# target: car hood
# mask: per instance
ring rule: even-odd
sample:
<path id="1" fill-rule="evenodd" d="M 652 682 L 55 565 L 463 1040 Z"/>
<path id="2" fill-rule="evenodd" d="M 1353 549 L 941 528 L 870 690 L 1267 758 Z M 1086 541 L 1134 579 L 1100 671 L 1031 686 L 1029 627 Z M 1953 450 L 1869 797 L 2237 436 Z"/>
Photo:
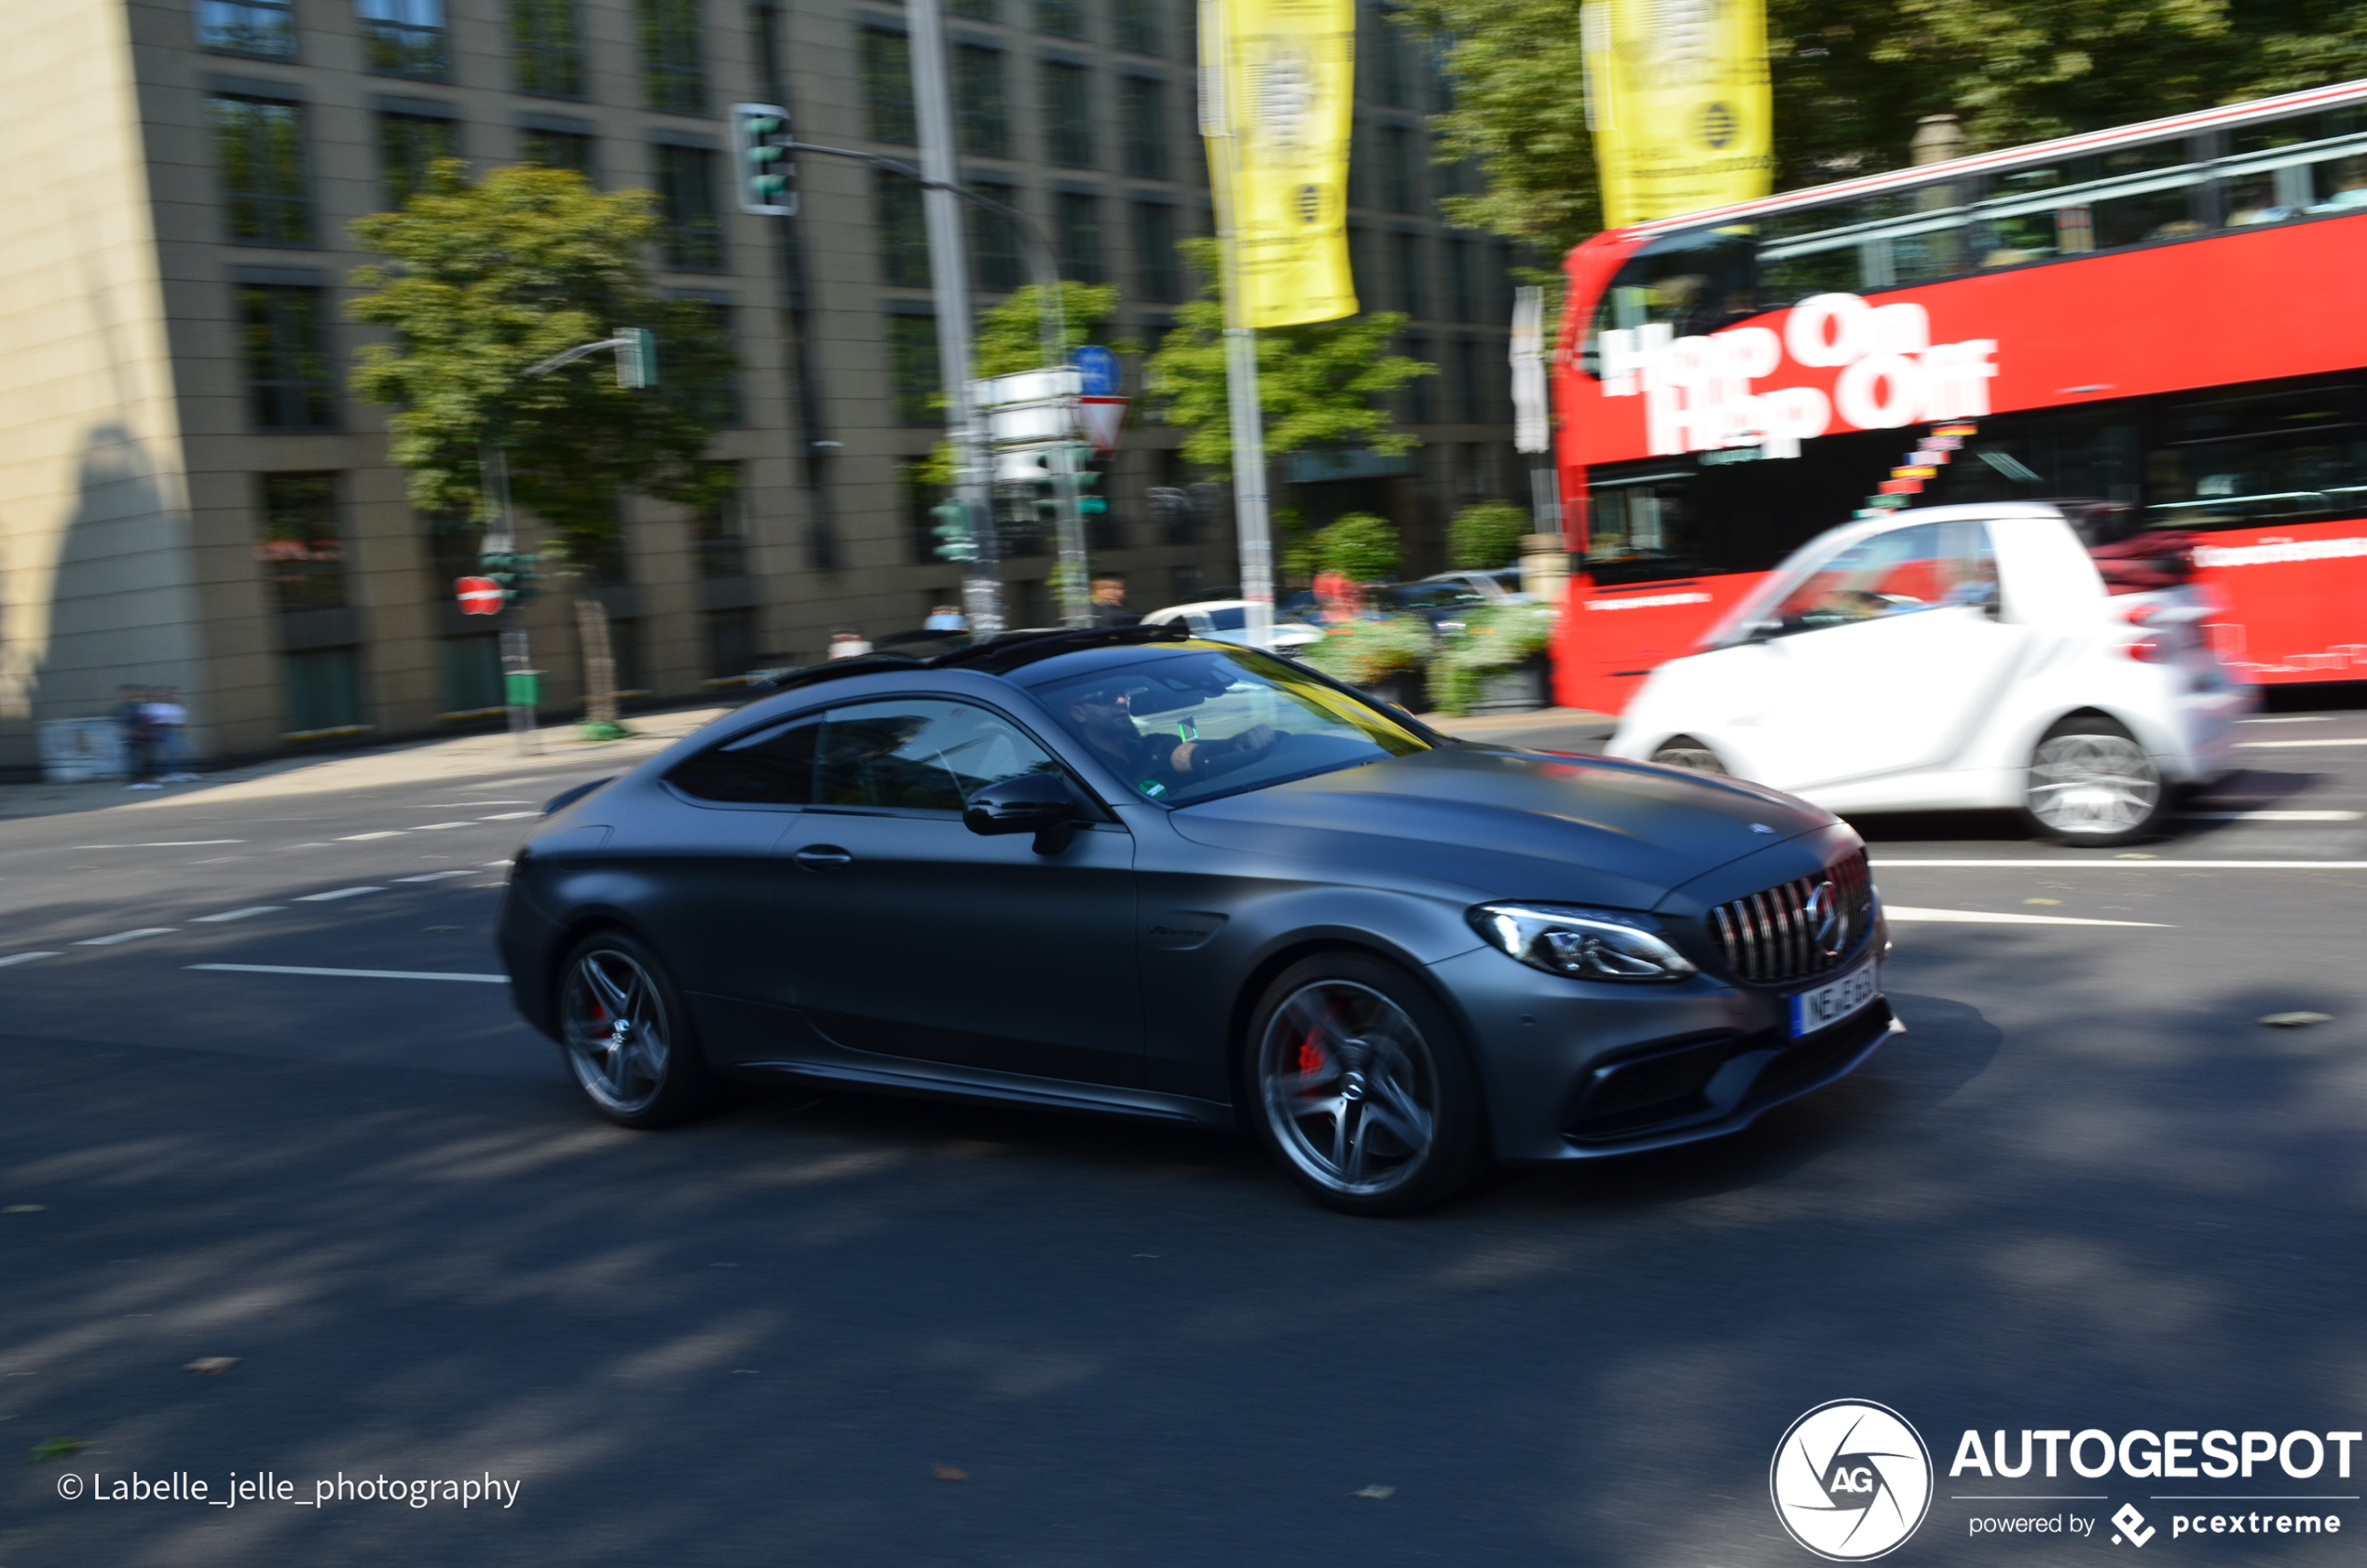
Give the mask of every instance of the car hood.
<path id="1" fill-rule="evenodd" d="M 1412 877 L 1462 886 L 1490 897 L 1590 901 L 1649 909 L 1668 892 L 1728 863 L 1834 825 L 1832 815 L 1796 798 L 1750 784 L 1603 757 L 1559 757 L 1465 743 L 1293 781 L 1177 810 L 1170 818 L 1176 832 L 1195 842 L 1271 855 L 1330 861 L 1392 881 Z"/>

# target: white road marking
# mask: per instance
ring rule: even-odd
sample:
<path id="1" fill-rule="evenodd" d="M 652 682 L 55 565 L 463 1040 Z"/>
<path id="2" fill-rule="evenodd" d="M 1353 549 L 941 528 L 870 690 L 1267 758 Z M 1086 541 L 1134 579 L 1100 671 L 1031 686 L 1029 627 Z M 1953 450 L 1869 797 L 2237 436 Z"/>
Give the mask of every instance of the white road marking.
<path id="1" fill-rule="evenodd" d="M 2250 724 L 2330 722 L 2329 716 L 2324 716 L 2251 717 L 2236 721 Z"/>
<path id="2" fill-rule="evenodd" d="M 269 912 L 277 912 L 286 907 L 279 906 L 261 906 L 246 907 L 196 918 L 192 923 L 220 923 L 237 920 Z"/>
<path id="3" fill-rule="evenodd" d="M 2360 820 L 2362 813 L 2359 811 L 2332 810 L 2307 811 L 2251 810 L 2248 811 L 2207 811 L 2180 812 L 2181 817 L 2192 819 L 2231 821 L 2320 822 L 2346 822 Z"/>
<path id="4" fill-rule="evenodd" d="M 2137 927 L 2172 929 L 2159 922 L 2135 922 L 2008 913 L 1909 907 L 1884 905 L 1883 912 L 1889 920 L 1901 921 Z"/>
<path id="5" fill-rule="evenodd" d="M 2283 749 L 2367 745 L 2367 737 L 2337 738 L 2329 738 L 2289 741 L 2269 741 L 2248 743 L 2237 743 L 2237 749 Z"/>
<path id="6" fill-rule="evenodd" d="M 486 863 L 486 867 L 504 867 L 513 865 L 512 860 L 506 858 Z"/>
<path id="7" fill-rule="evenodd" d="M 295 901 L 302 902 L 322 902 L 333 901 L 384 890 L 378 886 L 355 886 L 302 896 Z"/>
<path id="8" fill-rule="evenodd" d="M 170 847 L 203 847 L 244 843 L 248 840 L 231 839 L 204 840 L 156 841 L 124 844 L 95 844 L 75 846 L 78 850 L 99 850 L 122 848 Z"/>
<path id="9" fill-rule="evenodd" d="M 423 883 L 473 874 L 472 870 L 446 870 L 436 872 L 393 879 L 394 881 L 401 883 Z"/>
<path id="10" fill-rule="evenodd" d="M 2367 861 L 2215 860 L 2142 859 L 2078 860 L 2071 859 L 2001 859 L 1871 860 L 1874 867 L 1981 867 L 2029 868 L 2079 867 L 2217 869 L 2319 869 L 2367 870 Z"/>
<path id="11" fill-rule="evenodd" d="M 534 805 L 535 801 L 517 799 L 484 799 L 469 801 L 415 803 L 414 809 L 455 809 L 471 808 L 486 805 L 504 806 L 509 805 Z"/>
<path id="12" fill-rule="evenodd" d="M 0 957 L 0 968 L 6 967 L 60 955 L 51 951 L 29 951 Z"/>
<path id="13" fill-rule="evenodd" d="M 469 821 L 452 821 L 416 826 L 410 831 L 431 831 L 464 827 L 476 825 Z"/>
<path id="14" fill-rule="evenodd" d="M 342 837 L 339 841 L 364 841 L 402 836 L 401 830 L 380 830 Z"/>
<path id="15" fill-rule="evenodd" d="M 338 968 L 226 963 L 202 963 L 184 966 L 192 970 L 342 977 L 376 978 L 509 984 L 507 975 L 461 973 L 395 971 Z"/>
<path id="16" fill-rule="evenodd" d="M 79 941 L 75 945 L 96 946 L 114 945 L 157 934 L 169 934 L 178 928 L 142 928 Z"/>
<path id="17" fill-rule="evenodd" d="M 527 811 L 498 813 L 480 818 L 484 821 L 502 821 L 539 816 L 542 814 L 538 811 Z"/>

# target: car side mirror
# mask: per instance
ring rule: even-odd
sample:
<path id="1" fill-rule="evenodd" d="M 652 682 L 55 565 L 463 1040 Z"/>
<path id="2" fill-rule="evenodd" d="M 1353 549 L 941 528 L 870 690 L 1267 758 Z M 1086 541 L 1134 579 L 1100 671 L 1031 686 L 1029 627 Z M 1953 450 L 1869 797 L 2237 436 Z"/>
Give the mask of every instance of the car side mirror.
<path id="1" fill-rule="evenodd" d="M 1056 772 L 1033 772 L 984 787 L 969 798 L 964 811 L 964 824 L 970 831 L 986 837 L 1033 833 L 1035 837 L 1034 852 L 1054 855 L 1066 848 L 1073 835 L 1076 802 L 1066 778 Z"/>

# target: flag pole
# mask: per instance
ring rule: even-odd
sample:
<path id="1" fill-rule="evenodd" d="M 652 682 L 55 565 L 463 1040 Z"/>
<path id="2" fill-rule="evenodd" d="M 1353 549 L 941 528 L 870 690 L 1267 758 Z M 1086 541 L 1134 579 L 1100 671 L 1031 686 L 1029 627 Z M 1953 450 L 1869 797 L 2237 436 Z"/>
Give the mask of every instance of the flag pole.
<path id="1" fill-rule="evenodd" d="M 1247 293 L 1236 198 L 1240 149 L 1231 101 L 1231 38 L 1226 0 L 1199 0 L 1200 35 L 1199 104 L 1201 131 L 1209 145 L 1212 198 L 1216 220 L 1242 599 L 1246 601 L 1247 641 L 1253 647 L 1266 648 L 1271 641 L 1273 593 L 1269 507 L 1253 318 Z"/>

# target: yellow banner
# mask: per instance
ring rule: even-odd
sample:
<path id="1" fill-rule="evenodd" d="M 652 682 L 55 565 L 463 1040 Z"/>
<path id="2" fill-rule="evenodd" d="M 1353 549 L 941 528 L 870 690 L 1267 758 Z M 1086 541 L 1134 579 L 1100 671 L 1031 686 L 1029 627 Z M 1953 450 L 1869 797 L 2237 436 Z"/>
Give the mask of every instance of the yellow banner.
<path id="1" fill-rule="evenodd" d="M 1231 187 L 1240 253 L 1247 325 L 1267 327 L 1334 320 L 1358 310 L 1346 241 L 1346 182 L 1351 132 L 1355 25 L 1353 0 L 1224 0 L 1225 32 L 1221 39 L 1203 36 L 1203 49 L 1224 49 L 1225 62 L 1203 61 L 1222 72 L 1224 91 L 1218 125 L 1205 125 L 1212 166 L 1226 157 L 1229 130 L 1233 159 Z M 1225 169 L 1213 170 L 1219 190 L 1225 188 Z"/>
<path id="2" fill-rule="evenodd" d="M 1614 228 L 1749 199 L 1769 193 L 1772 180 L 1772 118 L 1763 0 L 1587 0 L 1582 18 L 1588 117 L 1596 143 L 1606 226 Z"/>

